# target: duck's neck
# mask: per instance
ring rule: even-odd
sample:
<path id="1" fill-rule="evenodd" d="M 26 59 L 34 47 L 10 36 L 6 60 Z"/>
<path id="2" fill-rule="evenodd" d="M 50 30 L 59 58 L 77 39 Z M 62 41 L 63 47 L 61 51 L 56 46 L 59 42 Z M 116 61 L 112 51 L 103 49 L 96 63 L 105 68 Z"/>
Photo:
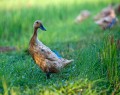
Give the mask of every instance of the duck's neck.
<path id="1" fill-rule="evenodd" d="M 33 37 L 36 38 L 37 38 L 37 32 L 38 28 L 34 28 L 34 32 Z"/>
<path id="2" fill-rule="evenodd" d="M 37 40 L 37 32 L 38 28 L 34 28 L 34 32 L 30 42 L 30 44 L 35 44 Z"/>

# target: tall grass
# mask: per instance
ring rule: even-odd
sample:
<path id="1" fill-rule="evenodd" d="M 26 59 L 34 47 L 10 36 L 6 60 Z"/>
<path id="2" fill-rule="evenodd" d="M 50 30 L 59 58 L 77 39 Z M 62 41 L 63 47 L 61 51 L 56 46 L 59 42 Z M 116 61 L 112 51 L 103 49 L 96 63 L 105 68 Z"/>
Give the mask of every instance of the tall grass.
<path id="1" fill-rule="evenodd" d="M 119 71 L 118 64 L 119 66 L 118 57 L 119 59 L 118 55 L 118 51 L 119 52 L 117 48 L 117 44 L 114 40 L 114 37 L 108 37 L 110 38 L 106 40 L 104 44 L 104 48 L 102 49 L 101 56 L 101 65 L 103 65 L 102 73 L 105 74 L 105 71 L 107 73 L 107 77 L 110 82 L 114 84 L 114 83 L 117 84 L 119 79 L 118 73 Z"/>
<path id="2" fill-rule="evenodd" d="M 119 83 L 120 79 L 119 74 L 120 73 L 119 68 L 120 65 L 119 60 L 119 48 L 120 50 L 119 45 L 119 39 L 117 40 L 115 40 L 113 36 L 110 36 L 104 39 L 106 39 L 104 42 L 103 49 L 101 51 L 100 55 L 101 61 L 102 73 L 104 76 L 105 74 L 107 78 L 111 85 L 112 86 L 116 89 L 118 89 L 120 85 L 120 81 Z M 113 89 L 113 93 L 115 93 L 114 91 Z"/>

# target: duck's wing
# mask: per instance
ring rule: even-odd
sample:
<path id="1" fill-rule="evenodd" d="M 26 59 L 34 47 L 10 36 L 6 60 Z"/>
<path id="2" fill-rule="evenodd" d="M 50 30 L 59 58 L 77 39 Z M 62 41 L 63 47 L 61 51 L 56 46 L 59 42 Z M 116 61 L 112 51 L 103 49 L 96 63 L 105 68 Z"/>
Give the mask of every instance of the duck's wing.
<path id="1" fill-rule="evenodd" d="M 59 60 L 59 58 L 54 52 L 50 50 L 51 49 L 45 46 L 40 46 L 40 52 L 44 55 L 46 59 L 53 61 L 55 61 Z"/>
<path id="2" fill-rule="evenodd" d="M 59 59 L 56 54 L 52 51 L 50 51 L 52 50 L 41 42 L 42 41 L 37 40 L 37 46 L 34 48 L 38 50 L 37 51 L 44 55 L 45 58 L 50 60 L 55 61 Z"/>
<path id="3" fill-rule="evenodd" d="M 66 64 L 72 62 L 74 60 L 69 60 L 65 59 L 60 56 L 58 56 L 58 52 L 54 51 L 54 53 L 49 47 L 45 46 L 41 41 L 41 44 L 39 46 L 40 52 L 44 55 L 46 59 L 53 62 L 53 60 L 56 64 L 58 61 L 58 64 L 62 64 L 60 63 Z"/>

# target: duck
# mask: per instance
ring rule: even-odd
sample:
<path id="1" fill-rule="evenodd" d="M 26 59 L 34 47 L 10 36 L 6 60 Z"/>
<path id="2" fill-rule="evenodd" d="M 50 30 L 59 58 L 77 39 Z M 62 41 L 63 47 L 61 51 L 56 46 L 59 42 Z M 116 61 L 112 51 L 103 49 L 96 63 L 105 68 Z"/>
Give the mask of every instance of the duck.
<path id="1" fill-rule="evenodd" d="M 99 13 L 94 17 L 95 23 L 99 25 L 103 30 L 112 28 L 118 21 L 118 20 L 116 16 L 114 8 L 110 5 L 109 6 L 105 8 Z"/>
<path id="2" fill-rule="evenodd" d="M 75 23 L 80 23 L 84 20 L 88 18 L 91 14 L 88 10 L 82 10 L 79 14 L 75 19 Z"/>
<path id="3" fill-rule="evenodd" d="M 61 71 L 61 69 L 65 67 L 69 64 L 74 61 L 73 59 L 69 60 L 61 57 L 58 53 L 59 52 L 54 52 L 48 47 L 41 42 L 38 38 L 38 29 L 41 29 L 42 31 L 46 31 L 46 30 L 41 21 L 40 20 L 36 20 L 33 25 L 34 30 L 33 34 L 29 43 L 29 47 L 28 49 L 31 56 L 35 62 L 41 69 L 46 75 L 46 78 L 49 79 L 51 74 L 53 73 L 57 73 Z"/>

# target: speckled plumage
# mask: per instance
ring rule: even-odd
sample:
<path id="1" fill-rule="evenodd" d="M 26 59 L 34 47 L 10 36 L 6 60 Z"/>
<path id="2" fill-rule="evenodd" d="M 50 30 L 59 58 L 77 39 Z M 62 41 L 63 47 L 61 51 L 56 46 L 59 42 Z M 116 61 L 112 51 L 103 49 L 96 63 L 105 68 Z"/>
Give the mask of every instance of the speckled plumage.
<path id="1" fill-rule="evenodd" d="M 58 72 L 68 64 L 72 62 L 74 60 L 69 60 L 62 58 L 60 58 L 52 51 L 40 41 L 39 40 L 37 37 L 37 32 L 38 28 L 41 28 L 42 30 L 46 30 L 45 29 L 42 24 L 41 21 L 37 20 L 37 22 L 36 20 L 33 26 L 34 28 L 34 33 L 30 41 L 29 46 L 29 51 L 36 64 L 41 68 L 43 72 L 48 73 L 56 73 Z"/>

